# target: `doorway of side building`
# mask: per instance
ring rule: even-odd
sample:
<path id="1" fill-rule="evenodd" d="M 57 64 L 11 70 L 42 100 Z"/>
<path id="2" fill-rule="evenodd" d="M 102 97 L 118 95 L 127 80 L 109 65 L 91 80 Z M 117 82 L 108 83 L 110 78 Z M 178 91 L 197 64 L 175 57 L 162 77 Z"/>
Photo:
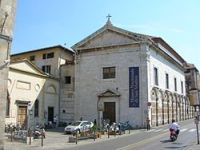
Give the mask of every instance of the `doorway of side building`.
<path id="1" fill-rule="evenodd" d="M 104 102 L 104 106 L 103 119 L 107 120 L 107 118 L 110 122 L 109 121 L 110 124 L 114 122 L 116 122 L 116 109 L 115 111 L 116 107 L 116 103 L 114 102 Z"/>
<path id="2" fill-rule="evenodd" d="M 54 107 L 48 107 L 48 122 L 52 121 L 50 122 L 53 123 L 54 113 Z"/>
<path id="3" fill-rule="evenodd" d="M 17 122 L 22 128 L 26 129 L 27 127 L 27 106 L 18 106 L 18 111 Z"/>

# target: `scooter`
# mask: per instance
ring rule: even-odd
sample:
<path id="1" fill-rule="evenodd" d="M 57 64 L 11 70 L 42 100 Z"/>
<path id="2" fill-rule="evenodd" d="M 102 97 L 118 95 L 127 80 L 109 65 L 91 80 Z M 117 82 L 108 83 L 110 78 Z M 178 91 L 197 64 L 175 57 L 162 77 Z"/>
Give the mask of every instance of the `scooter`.
<path id="1" fill-rule="evenodd" d="M 45 137 L 45 129 L 43 127 L 37 126 L 36 126 L 33 132 L 33 138 L 36 139 L 40 137 L 41 135 L 44 139 Z"/>
<path id="2" fill-rule="evenodd" d="M 177 140 L 178 135 L 177 134 L 175 130 L 174 129 L 170 129 L 170 139 L 172 142 Z"/>

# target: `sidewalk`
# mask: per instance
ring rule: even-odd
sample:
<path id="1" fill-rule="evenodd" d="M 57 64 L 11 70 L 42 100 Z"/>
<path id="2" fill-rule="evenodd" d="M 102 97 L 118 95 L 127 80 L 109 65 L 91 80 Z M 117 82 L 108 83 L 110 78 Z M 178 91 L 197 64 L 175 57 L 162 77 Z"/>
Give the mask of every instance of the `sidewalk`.
<path id="1" fill-rule="evenodd" d="M 3 150 L 53 150 L 65 148 L 70 149 L 70 147 L 73 147 L 88 144 L 94 143 L 102 141 L 109 140 L 126 136 L 132 135 L 137 133 L 141 131 L 139 130 L 131 130 L 130 133 L 130 135 L 128 131 L 127 130 L 125 134 L 119 135 L 111 135 L 110 134 L 109 139 L 107 134 L 103 135 L 101 135 L 101 138 L 94 139 L 91 139 L 79 140 L 77 144 L 75 143 L 69 143 L 68 140 L 69 136 L 72 136 L 70 135 L 65 135 L 63 134 L 63 130 L 58 129 L 60 128 L 54 130 L 48 131 L 46 132 L 46 136 L 47 138 L 43 140 L 43 148 L 41 145 L 41 139 L 34 139 L 31 144 L 31 145 L 24 143 L 15 141 L 13 142 L 10 141 L 10 139 L 5 141 L 5 149 Z"/>
<path id="2" fill-rule="evenodd" d="M 130 135 L 127 130 L 126 133 L 126 134 L 119 135 L 113 136 L 115 135 L 110 135 L 109 139 L 107 134 L 103 135 L 101 135 L 101 138 L 97 138 L 94 142 L 94 139 L 79 140 L 77 144 L 75 143 L 69 143 L 68 140 L 69 136 L 72 136 L 70 135 L 65 135 L 63 134 L 63 130 L 62 128 L 58 128 L 56 129 L 50 130 L 46 132 L 47 137 L 48 138 L 44 139 L 43 148 L 41 145 L 41 139 L 36 139 L 29 145 L 25 143 L 15 141 L 13 142 L 10 141 L 10 139 L 5 140 L 5 149 L 3 150 L 48 150 L 65 149 L 63 148 L 69 149 L 72 147 L 89 144 L 95 143 L 103 141 L 111 140 L 117 138 L 128 136 L 138 133 L 145 130 L 146 129 L 131 130 Z M 196 141 L 195 141 L 183 148 L 183 150 L 200 150 L 200 144 L 198 145 Z M 158 128 L 156 127 L 155 127 L 151 129 Z"/>
<path id="3" fill-rule="evenodd" d="M 194 141 L 191 145 L 187 146 L 184 150 L 200 150 L 200 144 L 197 144 L 197 142 L 195 143 Z"/>

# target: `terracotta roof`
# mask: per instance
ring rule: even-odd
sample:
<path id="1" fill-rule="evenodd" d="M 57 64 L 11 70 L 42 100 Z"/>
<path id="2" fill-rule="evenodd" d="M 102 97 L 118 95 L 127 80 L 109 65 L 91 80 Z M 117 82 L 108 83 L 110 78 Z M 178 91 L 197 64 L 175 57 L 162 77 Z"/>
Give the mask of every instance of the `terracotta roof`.
<path id="1" fill-rule="evenodd" d="M 60 45 L 56 45 L 54 46 L 46 47 L 38 49 L 27 51 L 19 53 L 13 54 L 10 56 L 15 56 L 29 53 L 35 52 L 42 51 L 55 48 L 60 48 L 68 52 L 73 54 L 74 52 L 71 50 L 64 47 Z"/>

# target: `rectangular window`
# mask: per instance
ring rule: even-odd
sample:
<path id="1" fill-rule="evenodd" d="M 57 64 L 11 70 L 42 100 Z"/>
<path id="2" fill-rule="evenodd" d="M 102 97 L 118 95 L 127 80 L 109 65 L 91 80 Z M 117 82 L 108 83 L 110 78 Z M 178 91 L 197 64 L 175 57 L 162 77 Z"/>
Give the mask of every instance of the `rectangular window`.
<path id="1" fill-rule="evenodd" d="M 43 59 L 47 59 L 47 54 L 43 54 Z"/>
<path id="2" fill-rule="evenodd" d="M 65 84 L 71 84 L 71 76 L 65 76 Z"/>
<path id="3" fill-rule="evenodd" d="M 43 54 L 43 59 L 47 59 L 52 58 L 54 57 L 54 53 L 52 52 L 53 53 L 49 53 Z"/>
<path id="4" fill-rule="evenodd" d="M 166 80 L 166 89 L 169 89 L 169 76 L 166 72 L 165 76 Z"/>
<path id="5" fill-rule="evenodd" d="M 30 62 L 31 61 L 34 61 L 35 60 L 35 56 L 33 55 L 29 57 Z"/>
<path id="6" fill-rule="evenodd" d="M 44 72 L 50 74 L 51 74 L 51 66 L 49 65 L 44 65 L 46 66 L 42 66 L 43 73 Z"/>
<path id="7" fill-rule="evenodd" d="M 155 66 L 154 68 L 154 84 L 157 85 L 158 85 L 158 70 Z"/>
<path id="8" fill-rule="evenodd" d="M 174 90 L 177 91 L 177 80 L 178 79 L 174 78 Z"/>
<path id="9" fill-rule="evenodd" d="M 181 93 L 183 93 L 183 81 L 181 81 Z"/>
<path id="10" fill-rule="evenodd" d="M 103 79 L 108 79 L 115 78 L 115 67 L 104 67 L 103 70 Z"/>

